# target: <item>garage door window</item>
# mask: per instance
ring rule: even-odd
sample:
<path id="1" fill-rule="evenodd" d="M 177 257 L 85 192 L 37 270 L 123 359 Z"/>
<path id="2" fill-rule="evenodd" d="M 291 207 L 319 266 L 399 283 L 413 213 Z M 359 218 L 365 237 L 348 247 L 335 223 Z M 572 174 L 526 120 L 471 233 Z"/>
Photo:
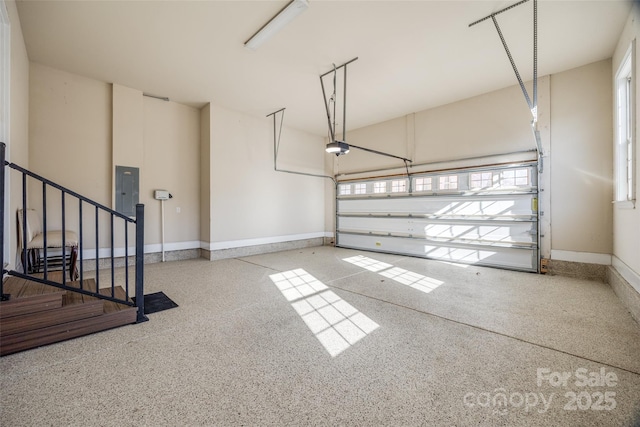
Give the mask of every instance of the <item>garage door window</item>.
<path id="1" fill-rule="evenodd" d="M 439 177 L 439 189 L 442 190 L 454 190 L 458 189 L 458 176 L 456 175 L 450 175 L 448 176 L 443 176 Z"/>
<path id="2" fill-rule="evenodd" d="M 403 193 L 407 191 L 407 181 L 405 180 L 393 180 L 391 184 L 391 192 L 394 193 Z"/>
<path id="3" fill-rule="evenodd" d="M 511 170 L 505 170 L 500 173 L 500 187 L 525 187 L 529 186 L 529 169 L 513 169 Z"/>
<path id="4" fill-rule="evenodd" d="M 474 189 L 478 189 L 489 188 L 493 185 L 493 172 L 481 172 L 477 173 L 470 173 L 470 188 Z"/>
<path id="5" fill-rule="evenodd" d="M 418 192 L 431 191 L 432 191 L 432 178 L 430 177 L 421 177 L 419 178 L 415 178 L 414 183 L 414 191 Z"/>
<path id="6" fill-rule="evenodd" d="M 375 182 L 374 185 L 374 193 L 386 193 L 387 183 L 388 182 L 383 181 L 381 182 Z"/>

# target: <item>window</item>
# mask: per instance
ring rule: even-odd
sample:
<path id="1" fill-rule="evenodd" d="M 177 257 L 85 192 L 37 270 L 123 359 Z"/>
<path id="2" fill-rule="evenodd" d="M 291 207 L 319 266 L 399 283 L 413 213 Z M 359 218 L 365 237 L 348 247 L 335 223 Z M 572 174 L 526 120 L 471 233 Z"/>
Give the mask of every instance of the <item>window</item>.
<path id="1" fill-rule="evenodd" d="M 634 174 L 635 138 L 634 132 L 635 126 L 635 77 L 633 71 L 633 66 L 635 54 L 635 42 L 633 42 L 624 58 L 616 75 L 616 127 L 615 148 L 614 152 L 615 160 L 614 166 L 615 172 L 615 202 L 633 202 L 635 198 L 635 178 Z"/>
<path id="2" fill-rule="evenodd" d="M 354 194 L 366 194 L 366 184 L 364 183 L 354 184 Z"/>
<path id="3" fill-rule="evenodd" d="M 374 193 L 384 193 L 388 190 L 386 190 L 387 186 L 387 182 L 383 181 L 381 182 L 375 182 L 374 185 Z"/>
<path id="4" fill-rule="evenodd" d="M 493 184 L 493 172 L 481 172 L 479 173 L 470 173 L 470 187 L 473 189 L 490 188 Z"/>
<path id="5" fill-rule="evenodd" d="M 515 185 L 518 186 L 529 186 L 529 169 L 519 169 L 515 170 Z"/>
<path id="6" fill-rule="evenodd" d="M 393 193 L 397 193 L 406 192 L 407 190 L 407 181 L 405 180 L 393 180 L 391 183 L 391 192 Z"/>
<path id="7" fill-rule="evenodd" d="M 449 176 L 443 176 L 439 177 L 439 189 L 442 190 L 454 190 L 458 188 L 458 179 L 457 175 L 451 175 Z"/>
<path id="8" fill-rule="evenodd" d="M 416 192 L 425 191 L 431 191 L 432 189 L 432 178 L 430 177 L 427 177 L 423 178 L 415 178 L 414 184 L 415 183 L 414 189 Z"/>
<path id="9" fill-rule="evenodd" d="M 499 185 L 502 187 L 527 186 L 529 185 L 529 169 L 514 169 L 502 171 L 500 174 L 500 180 Z"/>
<path id="10" fill-rule="evenodd" d="M 351 185 L 349 184 L 342 184 L 341 186 L 340 184 L 340 189 L 339 194 L 342 195 L 350 195 L 351 193 Z"/>

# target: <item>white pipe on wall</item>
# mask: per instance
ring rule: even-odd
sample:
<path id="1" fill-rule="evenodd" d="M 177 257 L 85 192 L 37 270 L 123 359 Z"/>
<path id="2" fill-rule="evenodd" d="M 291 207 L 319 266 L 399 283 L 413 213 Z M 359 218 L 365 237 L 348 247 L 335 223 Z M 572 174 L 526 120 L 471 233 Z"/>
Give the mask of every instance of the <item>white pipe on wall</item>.
<path id="1" fill-rule="evenodd" d="M 164 225 L 164 200 L 161 200 L 161 238 L 162 262 L 165 262 L 165 246 Z"/>

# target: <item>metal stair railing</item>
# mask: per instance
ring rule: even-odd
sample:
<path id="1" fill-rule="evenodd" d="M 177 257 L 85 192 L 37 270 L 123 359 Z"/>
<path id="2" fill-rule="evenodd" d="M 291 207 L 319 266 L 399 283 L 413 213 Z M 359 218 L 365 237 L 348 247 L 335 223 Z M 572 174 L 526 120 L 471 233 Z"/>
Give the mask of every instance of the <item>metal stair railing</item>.
<path id="1" fill-rule="evenodd" d="M 21 254 L 23 271 L 5 269 L 5 227 L 0 225 L 0 258 L 2 262 L 2 279 L 6 274 L 63 289 L 69 292 L 73 292 L 137 308 L 137 324 L 148 320 L 144 313 L 144 204 L 136 204 L 136 218 L 131 218 L 17 165 L 5 160 L 6 143 L 0 143 L 0 218 L 5 219 L 5 175 L 13 169 L 21 174 L 22 182 Z M 42 274 L 35 275 L 35 269 L 29 269 L 31 252 L 27 247 L 27 196 L 28 178 L 42 183 L 43 255 L 43 265 Z M 51 281 L 47 242 L 47 189 L 57 190 L 60 194 L 62 253 L 62 282 Z M 85 273 L 83 248 L 84 240 L 88 237 L 83 222 L 83 208 L 86 204 L 95 211 L 95 226 L 93 235 L 95 244 L 95 288 L 89 289 L 84 286 Z M 76 265 L 78 271 L 68 271 L 70 266 L 66 256 L 67 244 L 66 240 L 67 222 L 67 198 L 77 201 L 78 211 L 78 241 Z M 124 238 L 124 298 L 116 297 L 115 266 L 116 260 L 115 239 L 116 235 Z M 129 224 L 135 224 L 135 303 L 131 301 L 129 265 Z M 100 237 L 105 232 L 100 221 L 101 214 L 108 216 L 109 256 L 100 258 Z M 100 261 L 105 258 L 110 260 L 109 278 L 109 287 L 100 289 Z M 0 292 L 3 301 L 10 297 L 3 292 L 3 280 L 0 280 Z M 125 226 L 117 230 L 116 221 Z M 78 287 L 70 286 L 78 278 Z"/>

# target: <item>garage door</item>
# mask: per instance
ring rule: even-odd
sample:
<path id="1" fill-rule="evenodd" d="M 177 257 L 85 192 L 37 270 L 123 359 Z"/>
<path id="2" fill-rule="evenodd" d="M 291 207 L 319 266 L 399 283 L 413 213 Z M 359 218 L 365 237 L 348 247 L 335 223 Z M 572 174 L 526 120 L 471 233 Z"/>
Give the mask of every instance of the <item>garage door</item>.
<path id="1" fill-rule="evenodd" d="M 399 177 L 359 180 L 338 183 L 337 200 L 337 246 L 341 247 L 416 256 L 459 263 L 472 264 L 535 272 L 538 268 L 537 168 L 535 162 L 505 165 L 449 170 Z"/>

